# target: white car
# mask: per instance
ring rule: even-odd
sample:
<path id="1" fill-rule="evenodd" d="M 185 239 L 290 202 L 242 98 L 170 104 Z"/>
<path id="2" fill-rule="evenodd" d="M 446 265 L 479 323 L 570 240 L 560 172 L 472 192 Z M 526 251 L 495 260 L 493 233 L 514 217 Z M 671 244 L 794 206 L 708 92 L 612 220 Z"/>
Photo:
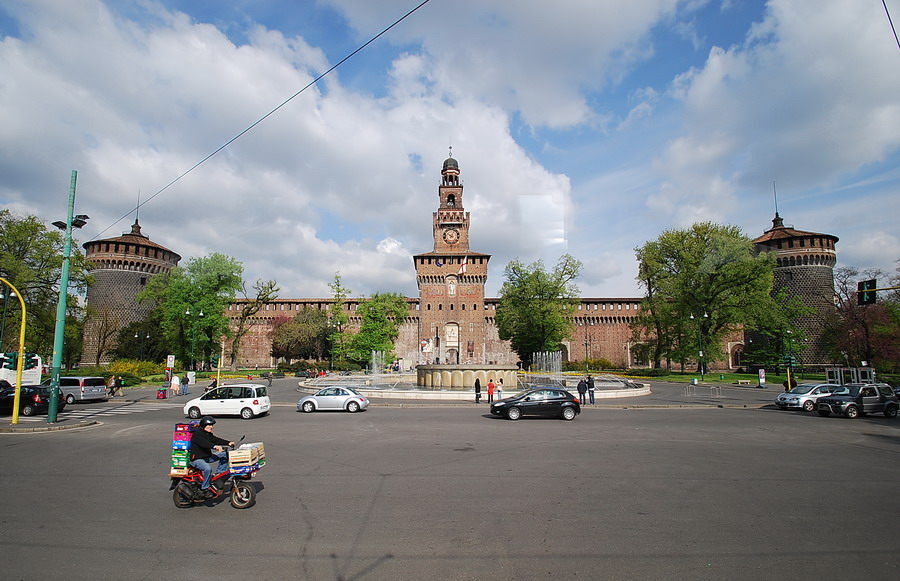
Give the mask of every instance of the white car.
<path id="1" fill-rule="evenodd" d="M 309 413 L 318 410 L 345 410 L 352 413 L 366 409 L 369 403 L 368 399 L 354 388 L 333 386 L 321 389 L 314 394 L 303 397 L 298 402 L 298 410 Z"/>
<path id="2" fill-rule="evenodd" d="M 779 394 L 776 399 L 775 403 L 779 408 L 784 409 L 802 410 L 808 412 L 816 410 L 817 400 L 822 397 L 830 394 L 839 386 L 831 384 L 799 384 L 789 391 Z"/>
<path id="3" fill-rule="evenodd" d="M 244 420 L 268 413 L 271 407 L 271 403 L 265 386 L 254 384 L 235 384 L 213 388 L 200 397 L 191 400 L 184 405 L 184 412 L 189 418 L 196 419 L 206 415 L 240 415 Z"/>

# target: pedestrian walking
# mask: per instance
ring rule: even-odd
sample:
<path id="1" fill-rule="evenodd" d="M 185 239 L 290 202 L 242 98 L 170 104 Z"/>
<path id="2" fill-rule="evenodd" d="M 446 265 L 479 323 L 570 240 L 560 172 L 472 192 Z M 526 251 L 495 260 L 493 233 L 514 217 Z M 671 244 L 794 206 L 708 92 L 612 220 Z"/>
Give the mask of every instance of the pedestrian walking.
<path id="1" fill-rule="evenodd" d="M 115 391 L 117 392 L 119 396 L 124 397 L 124 389 L 125 381 L 120 374 L 116 379 Z"/>
<path id="2" fill-rule="evenodd" d="M 586 403 L 585 397 L 587 389 L 587 383 L 584 377 L 577 383 L 577 391 L 579 395 L 579 399 L 581 403 Z"/>
<path id="3" fill-rule="evenodd" d="M 181 379 L 181 395 L 185 395 L 185 397 L 188 393 L 188 386 L 189 380 L 187 372 L 186 371 Z"/>
<path id="4" fill-rule="evenodd" d="M 587 383 L 587 388 L 590 402 L 591 406 L 595 404 L 595 386 L 593 378 L 590 376 L 588 376 Z"/>
<path id="5" fill-rule="evenodd" d="M 476 377 L 474 385 L 475 397 L 475 404 L 480 403 L 481 393 L 481 388 L 480 379 Z"/>
<path id="6" fill-rule="evenodd" d="M 111 376 L 107 383 L 107 397 L 114 397 L 116 384 L 116 376 Z"/>
<path id="7" fill-rule="evenodd" d="M 173 371 L 170 383 L 170 396 L 174 397 L 179 395 L 180 391 L 180 381 L 178 375 Z"/>
<path id="8" fill-rule="evenodd" d="M 489 381 L 487 388 L 488 394 L 488 403 L 492 403 L 494 400 L 495 385 L 492 378 Z"/>

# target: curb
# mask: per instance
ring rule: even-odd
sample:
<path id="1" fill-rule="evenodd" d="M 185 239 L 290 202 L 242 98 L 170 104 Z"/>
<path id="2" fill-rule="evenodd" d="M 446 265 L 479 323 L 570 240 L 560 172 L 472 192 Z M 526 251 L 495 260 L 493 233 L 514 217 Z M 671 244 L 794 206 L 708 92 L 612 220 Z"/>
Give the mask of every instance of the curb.
<path id="1" fill-rule="evenodd" d="M 74 424 L 56 425 L 38 427 L 14 426 L 0 426 L 0 433 L 28 433 L 49 432 L 76 429 L 88 427 L 101 424 L 99 421 L 89 421 L 85 422 L 79 422 Z"/>

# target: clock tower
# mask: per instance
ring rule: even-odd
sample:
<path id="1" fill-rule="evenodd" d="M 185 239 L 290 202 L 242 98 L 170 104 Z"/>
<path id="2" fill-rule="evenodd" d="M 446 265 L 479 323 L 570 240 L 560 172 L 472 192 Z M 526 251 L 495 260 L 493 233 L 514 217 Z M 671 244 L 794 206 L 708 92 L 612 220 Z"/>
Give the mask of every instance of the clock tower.
<path id="1" fill-rule="evenodd" d="M 434 246 L 432 251 L 414 256 L 419 294 L 419 345 L 422 362 L 456 364 L 482 361 L 485 341 L 484 287 L 486 282 L 490 255 L 470 251 L 469 232 L 470 215 L 464 208 L 459 166 L 452 155 L 443 163 L 441 184 L 438 189 L 438 208 L 432 219 Z"/>

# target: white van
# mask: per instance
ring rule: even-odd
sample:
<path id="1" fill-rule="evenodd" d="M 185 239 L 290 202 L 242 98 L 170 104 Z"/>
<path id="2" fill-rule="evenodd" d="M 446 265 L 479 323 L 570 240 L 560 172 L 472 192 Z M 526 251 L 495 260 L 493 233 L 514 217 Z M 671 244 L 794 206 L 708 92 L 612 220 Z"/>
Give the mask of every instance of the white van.
<path id="1" fill-rule="evenodd" d="M 72 404 L 77 401 L 86 401 L 91 400 L 104 401 L 108 401 L 106 383 L 104 377 L 88 377 L 66 376 L 59 379 L 59 386 L 67 404 Z"/>
<path id="2" fill-rule="evenodd" d="M 198 419 L 205 415 L 239 415 L 244 419 L 250 419 L 257 416 L 264 415 L 270 411 L 271 403 L 267 393 L 266 386 L 255 384 L 234 384 L 211 389 L 202 396 L 188 401 L 184 406 L 184 412 L 190 419 Z"/>

